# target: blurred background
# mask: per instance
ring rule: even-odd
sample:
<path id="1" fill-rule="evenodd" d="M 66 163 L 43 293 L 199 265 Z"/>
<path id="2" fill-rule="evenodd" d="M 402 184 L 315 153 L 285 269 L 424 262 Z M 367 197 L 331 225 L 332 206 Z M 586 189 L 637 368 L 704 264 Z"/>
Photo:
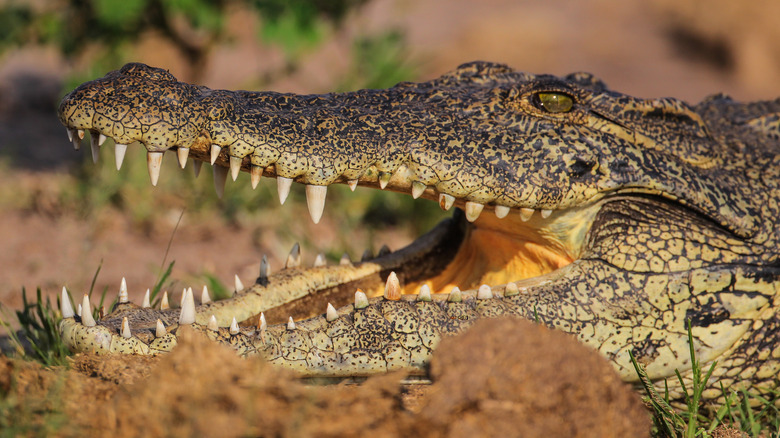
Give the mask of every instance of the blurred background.
<path id="1" fill-rule="evenodd" d="M 344 186 L 329 190 L 323 222 L 315 226 L 308 217 L 302 187 L 295 187 L 285 207 L 278 204 L 275 182 L 265 180 L 252 192 L 247 174 L 228 184 L 222 200 L 215 197 L 208 165 L 197 180 L 189 167 L 183 172 L 167 157 L 158 187 L 150 186 L 142 148 L 131 146 L 122 171 L 116 172 L 110 140 L 102 149 L 99 164 L 92 164 L 87 145 L 75 153 L 55 115 L 60 98 L 81 82 L 99 77 L 131 60 L 167 69 L 181 80 L 219 88 L 315 93 L 387 87 L 403 80 L 428 80 L 471 60 L 499 61 L 520 70 L 561 75 L 586 70 L 602 78 L 612 89 L 642 97 L 675 96 L 694 103 L 711 93 L 724 92 L 739 100 L 773 99 L 780 93 L 780 1 L 735 2 L 731 0 L 527 0 L 121 0 L 0 0 L 0 302 L 14 309 L 21 305 L 21 288 L 53 295 L 65 284 L 76 296 L 95 283 L 95 290 L 116 293 L 123 275 L 135 300 L 175 261 L 167 288 L 177 296 L 185 286 L 231 289 L 236 272 L 248 285 L 255 279 L 262 254 L 268 254 L 273 269 L 279 269 L 293 243 L 301 242 L 306 265 L 321 251 L 333 262 L 346 250 L 354 260 L 386 243 L 393 249 L 400 248 L 444 217 L 435 203 L 364 189 L 351 194 Z"/>

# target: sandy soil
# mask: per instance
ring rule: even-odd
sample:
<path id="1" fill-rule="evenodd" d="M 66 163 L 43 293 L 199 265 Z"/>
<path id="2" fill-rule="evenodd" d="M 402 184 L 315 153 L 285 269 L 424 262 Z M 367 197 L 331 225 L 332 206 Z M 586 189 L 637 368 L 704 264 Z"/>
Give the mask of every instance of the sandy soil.
<path id="1" fill-rule="evenodd" d="M 129 436 L 148 432 L 152 435 L 354 435 L 370 431 L 378 436 L 408 434 L 462 436 L 476 432 L 517 435 L 522 425 L 525 437 L 554 427 L 565 436 L 642 436 L 648 429 L 646 416 L 637 410 L 636 399 L 595 356 L 537 327 L 486 326 L 471 338 L 457 341 L 460 348 L 442 349 L 432 367 L 435 383 L 427 389 L 399 388 L 397 375 L 371 379 L 363 386 L 307 387 L 258 361 L 242 361 L 218 348 L 194 341 L 161 360 L 75 358 L 72 372 L 42 370 L 34 365 L 0 358 L 0 388 L 41 407 L 33 412 L 53 411 L 61 415 L 53 431 L 67 436 L 84 427 L 89 435 L 107 432 Z M 647 97 L 672 95 L 695 102 L 710 93 L 724 91 L 742 100 L 779 96 L 777 40 L 757 31 L 770 28 L 773 15 L 760 8 L 730 9 L 722 15 L 697 13 L 696 1 L 572 1 L 375 0 L 353 15 L 332 41 L 306 55 L 297 74 L 276 80 L 270 87 L 281 91 L 324 92 L 348 69 L 353 37 L 401 28 L 407 39 L 409 61 L 419 67 L 419 80 L 436 76 L 463 62 L 476 59 L 499 61 L 524 70 L 560 74 L 581 70 L 594 72 L 616 90 Z M 103 261 L 96 289 L 116 290 L 122 276 L 127 277 L 135 300 L 155 281 L 175 220 L 144 230 L 110 210 L 91 218 L 69 206 L 46 204 L 61 175 L 74 170 L 82 155 L 73 152 L 54 114 L 63 74 L 75 65 L 45 47 L 4 54 L 0 68 L 0 157 L 6 163 L 0 179 L 5 196 L 0 213 L 0 302 L 11 309 L 20 307 L 20 289 L 40 287 L 51 297 L 65 284 L 74 291 L 87 290 L 97 266 Z M 173 243 L 169 260 L 177 260 L 173 275 L 183 286 L 206 270 L 228 285 L 236 272 L 245 279 L 254 278 L 261 255 L 267 252 L 278 267 L 296 237 L 274 235 L 272 218 L 258 223 L 200 223 L 184 220 Z M 213 88 L 251 88 L 265 72 L 275 70 L 283 61 L 279 52 L 254 40 L 253 21 L 237 11 L 231 19 L 235 29 L 232 43 L 216 49 L 200 80 Z M 150 34 L 136 49 L 135 59 L 169 69 L 182 80 L 192 77 L 178 54 Z M 340 206 L 328 204 L 325 226 L 297 225 L 303 239 L 313 244 L 307 259 L 336 240 L 327 224 L 338 220 Z M 408 231 L 392 229 L 381 235 L 354 236 L 356 247 L 378 246 L 386 240 L 395 248 L 413 238 Z M 488 339 L 498 330 L 513 337 L 516 347 L 500 349 Z M 15 208 L 13 199 L 37 195 L 36 208 Z M 267 218 L 281 217 L 277 203 L 266 207 Z M 698 25 L 684 27 L 693 17 Z"/>

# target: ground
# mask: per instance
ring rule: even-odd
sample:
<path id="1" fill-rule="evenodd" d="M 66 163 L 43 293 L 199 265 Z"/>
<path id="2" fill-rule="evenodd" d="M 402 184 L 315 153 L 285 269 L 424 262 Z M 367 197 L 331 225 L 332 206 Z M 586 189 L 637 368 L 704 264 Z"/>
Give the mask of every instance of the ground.
<path id="1" fill-rule="evenodd" d="M 511 417 L 511 425 L 577 427 L 581 436 L 603 435 L 585 427 L 640 427 L 640 434 L 648 430 L 646 417 L 636 412 L 636 399 L 595 357 L 532 325 L 520 328 L 492 327 L 516 335 L 517 348 L 494 351 L 489 348 L 490 328 L 482 327 L 478 341 L 458 340 L 459 348 L 441 349 L 432 367 L 435 382 L 429 387 L 399 387 L 399 375 L 371 379 L 362 386 L 307 387 L 257 361 L 241 361 L 217 348 L 194 341 L 170 356 L 159 360 L 75 357 L 71 372 L 44 370 L 35 365 L 2 358 L 0 386 L 14 395 L 29 397 L 62 417 L 47 426 L 67 436 L 78 427 L 131 435 L 145 430 L 182 435 L 202 433 L 266 435 L 293 434 L 348 435 L 363 427 L 380 436 L 409 432 L 460 436 L 474 430 L 501 432 Z M 258 215 L 230 217 L 187 212 L 174 235 L 181 209 L 174 199 L 149 222 L 125 216 L 116 206 L 89 212 L 79 211 L 60 190 L 83 160 L 83 153 L 73 152 L 54 114 L 62 73 L 70 64 L 44 47 L 5 54 L 0 65 L 0 238 L 0 302 L 11 310 L 21 307 L 20 289 L 41 287 L 45 296 L 54 296 L 65 284 L 76 294 L 88 289 L 98 266 L 102 266 L 95 290 L 116 292 L 121 277 L 127 277 L 135 301 L 158 277 L 169 240 L 174 236 L 167 261 L 175 260 L 176 287 L 200 285 L 205 271 L 228 285 L 236 272 L 248 282 L 255 277 L 261 254 L 268 254 L 278 268 L 293 242 L 304 241 L 304 258 L 310 262 L 317 252 L 348 248 L 356 258 L 365 246 L 399 248 L 418 233 L 393 227 L 379 232 L 360 231 L 346 239 L 335 231 L 341 214 L 330 198 L 321 227 L 299 219 L 283 234 L 277 233 L 279 223 L 295 216 L 306 218 L 305 207 L 264 205 Z M 709 6 L 704 14 L 697 12 L 697 2 L 573 1 L 376 0 L 348 19 L 343 33 L 305 57 L 297 74 L 276 80 L 270 87 L 283 91 L 324 92 L 348 69 L 352 37 L 379 30 L 400 29 L 406 34 L 408 58 L 421 79 L 437 76 L 463 62 L 478 59 L 503 62 L 523 70 L 561 74 L 582 70 L 595 73 L 614 89 L 644 97 L 671 95 L 695 102 L 710 93 L 724 91 L 742 100 L 776 97 L 780 92 L 777 78 L 778 40 L 762 30 L 775 31 L 775 26 L 760 24 L 777 16 L 760 7 L 716 13 L 722 9 Z M 261 72 L 281 63 L 279 52 L 257 43 L 237 12 L 234 42 L 217 50 L 200 80 L 211 87 L 252 88 Z M 136 49 L 134 59 L 165 67 L 184 80 L 191 75 L 172 52 L 150 34 Z M 546 336 L 562 345 L 536 351 L 531 343 Z M 147 186 L 137 196 L 153 200 L 160 192 Z M 101 166 L 109 168 L 113 156 L 104 152 Z M 275 191 L 272 184 L 264 181 L 258 190 Z M 697 27 L 685 27 L 696 16 Z"/>

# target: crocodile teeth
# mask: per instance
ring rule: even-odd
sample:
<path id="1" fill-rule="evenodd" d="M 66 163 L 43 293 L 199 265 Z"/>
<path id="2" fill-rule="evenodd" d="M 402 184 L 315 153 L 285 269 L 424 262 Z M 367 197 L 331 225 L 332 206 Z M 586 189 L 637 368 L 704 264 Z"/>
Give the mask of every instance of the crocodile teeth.
<path id="1" fill-rule="evenodd" d="M 477 297 L 478 300 L 492 299 L 493 297 L 492 291 L 489 285 L 483 284 L 478 288 Z"/>
<path id="2" fill-rule="evenodd" d="M 115 143 L 115 162 L 117 170 L 121 170 L 121 169 L 127 148 L 127 144 L 121 144 Z"/>
<path id="3" fill-rule="evenodd" d="M 453 287 L 453 288 L 450 293 L 447 301 L 450 302 L 461 302 L 462 300 L 462 295 L 461 290 L 457 287 Z"/>
<path id="4" fill-rule="evenodd" d="M 424 192 L 427 188 L 427 185 L 417 181 L 416 181 L 412 183 L 412 187 L 411 192 L 414 199 L 418 199 Z"/>
<path id="5" fill-rule="evenodd" d="M 355 301 L 354 305 L 355 309 L 362 309 L 367 307 L 368 305 L 368 299 L 365 293 L 359 289 L 355 291 Z"/>
<path id="6" fill-rule="evenodd" d="M 384 295 L 384 299 L 394 301 L 400 300 L 401 296 L 401 288 L 400 283 L 397 276 L 395 272 L 391 272 L 388 276 L 385 288 Z"/>
<path id="7" fill-rule="evenodd" d="M 167 291 L 164 291 L 163 296 L 160 303 L 160 310 L 166 310 L 170 308 L 169 302 L 168 295 Z"/>
<path id="8" fill-rule="evenodd" d="M 439 198 L 439 204 L 441 209 L 445 211 L 448 211 L 453 205 L 455 201 L 454 197 L 450 195 L 442 193 L 440 193 Z"/>
<path id="9" fill-rule="evenodd" d="M 256 189 L 257 185 L 258 185 L 262 175 L 263 170 L 261 167 L 252 165 L 250 167 L 250 176 L 251 186 L 253 190 Z"/>
<path id="10" fill-rule="evenodd" d="M 81 306 L 82 306 L 82 313 L 81 317 L 83 326 L 92 327 L 96 325 L 96 323 L 93 317 L 91 309 L 92 309 L 91 304 L 89 300 L 89 297 L 86 293 L 83 298 Z"/>
<path id="11" fill-rule="evenodd" d="M 126 339 L 132 338 L 132 334 L 130 329 L 129 322 L 127 317 L 123 317 L 121 328 L 121 336 Z"/>
<path id="12" fill-rule="evenodd" d="M 193 172 L 196 179 L 199 176 L 202 165 L 202 162 L 200 161 L 195 160 L 193 163 Z"/>
<path id="13" fill-rule="evenodd" d="M 144 296 L 142 303 L 142 308 L 149 308 L 151 307 L 150 298 L 150 289 L 147 289 Z"/>
<path id="14" fill-rule="evenodd" d="M 180 314 L 178 323 L 181 325 L 191 324 L 195 322 L 195 307 L 193 294 L 191 289 L 187 289 L 184 295 L 184 299 L 180 310 Z"/>
<path id="15" fill-rule="evenodd" d="M 550 209 L 542 209 L 541 212 L 541 217 L 543 218 L 547 218 L 552 214 L 552 210 Z"/>
<path id="16" fill-rule="evenodd" d="M 280 202 L 283 206 L 289 194 L 292 182 L 291 178 L 282 177 L 277 175 L 277 190 Z"/>
<path id="17" fill-rule="evenodd" d="M 287 323 L 287 330 L 295 330 L 296 328 L 295 322 L 294 321 L 292 317 L 290 316 Z"/>
<path id="18" fill-rule="evenodd" d="M 329 322 L 335 321 L 338 317 L 338 313 L 334 307 L 331 303 L 327 303 L 326 314 L 326 320 Z"/>
<path id="19" fill-rule="evenodd" d="M 75 313 L 66 289 L 63 285 L 61 297 L 61 305 L 60 303 L 62 316 L 64 318 L 70 318 L 74 317 Z"/>
<path id="20" fill-rule="evenodd" d="M 93 133 L 91 136 L 90 141 L 91 151 L 92 155 L 93 163 L 97 163 L 98 161 L 100 148 L 100 143 L 99 138 L 97 133 Z"/>
<path id="21" fill-rule="evenodd" d="M 516 283 L 507 283 L 505 287 L 504 296 L 514 296 L 519 294 L 519 289 Z"/>
<path id="22" fill-rule="evenodd" d="M 76 129 L 72 129 L 68 128 L 67 131 L 68 136 L 69 140 L 73 145 L 75 150 L 80 150 L 81 143 Z"/>
<path id="23" fill-rule="evenodd" d="M 80 318 L 82 314 L 82 305 L 83 304 L 79 303 L 77 309 L 77 314 Z"/>
<path id="24" fill-rule="evenodd" d="M 221 147 L 215 144 L 212 144 L 210 151 L 210 164 L 213 165 L 216 161 L 220 153 L 221 149 Z"/>
<path id="25" fill-rule="evenodd" d="M 352 179 L 347 181 L 347 185 L 349 186 L 350 190 L 354 192 L 357 186 L 358 182 L 358 180 L 356 179 Z"/>
<path id="26" fill-rule="evenodd" d="M 349 255 L 345 252 L 346 253 L 343 253 L 340 259 L 339 264 L 342 266 L 347 266 L 352 265 L 352 262 Z"/>
<path id="27" fill-rule="evenodd" d="M 261 331 L 265 331 L 267 327 L 267 323 L 265 318 L 264 313 L 261 312 L 260 317 L 259 327 Z"/>
<path id="28" fill-rule="evenodd" d="M 227 177 L 228 169 L 221 166 L 213 166 L 213 177 L 215 189 L 217 195 L 220 200 L 224 193 L 225 185 Z"/>
<path id="29" fill-rule="evenodd" d="M 529 220 L 531 220 L 530 219 L 534 213 L 534 209 L 526 208 L 520 208 L 519 211 L 521 220 L 525 222 Z"/>
<path id="30" fill-rule="evenodd" d="M 263 255 L 260 266 L 259 272 L 259 276 L 262 280 L 263 279 L 267 278 L 270 274 L 270 266 L 266 255 Z"/>
<path id="31" fill-rule="evenodd" d="M 466 217 L 469 222 L 474 222 L 478 218 L 482 211 L 485 205 L 471 201 L 467 201 L 465 205 L 465 209 Z"/>
<path id="32" fill-rule="evenodd" d="M 190 152 L 189 148 L 182 147 L 178 147 L 177 152 L 177 156 L 180 167 L 183 169 L 186 167 L 187 160 Z"/>
<path id="33" fill-rule="evenodd" d="M 98 145 L 101 146 L 102 146 L 105 141 L 106 141 L 107 137 L 101 133 L 98 138 Z"/>
<path id="34" fill-rule="evenodd" d="M 417 301 L 428 302 L 432 301 L 431 292 L 430 287 L 426 284 L 424 284 L 420 289 L 417 299 Z"/>
<path id="35" fill-rule="evenodd" d="M 242 282 L 237 274 L 234 275 L 235 285 L 235 291 L 238 292 L 244 290 L 244 286 Z"/>
<path id="36" fill-rule="evenodd" d="M 392 176 L 392 174 L 385 172 L 380 172 L 378 178 L 378 184 L 379 182 L 380 189 L 385 189 L 389 182 Z"/>
<path id="37" fill-rule="evenodd" d="M 229 161 L 231 176 L 233 181 L 237 181 L 236 180 L 240 172 L 241 166 L 244 159 L 239 157 L 229 156 Z"/>
<path id="38" fill-rule="evenodd" d="M 316 256 L 313 266 L 316 267 L 321 267 L 326 265 L 326 260 L 324 254 L 321 253 Z"/>
<path id="39" fill-rule="evenodd" d="M 203 288 L 201 298 L 201 304 L 205 304 L 211 302 L 210 294 L 206 285 L 204 285 Z"/>
<path id="40" fill-rule="evenodd" d="M 239 333 L 239 329 L 236 318 L 234 317 L 233 316 L 229 329 L 229 333 L 232 335 L 236 335 Z"/>
<path id="41" fill-rule="evenodd" d="M 312 221 L 316 224 L 318 224 L 322 216 L 324 210 L 326 194 L 327 194 L 327 186 L 313 185 L 306 185 L 306 195 L 308 208 Z"/>
<path id="42" fill-rule="evenodd" d="M 160 319 L 157 319 L 156 324 L 155 337 L 158 338 L 165 337 L 163 336 L 167 335 L 167 331 L 163 323 Z"/>
<path id="43" fill-rule="evenodd" d="M 129 300 L 126 279 L 123 277 L 121 281 L 120 287 L 118 295 L 118 302 L 121 303 L 127 303 Z"/>
<path id="44" fill-rule="evenodd" d="M 147 152 L 147 165 L 152 185 L 156 186 L 159 178 L 161 165 L 164 153 L 162 152 Z"/>
<path id="45" fill-rule="evenodd" d="M 215 315 L 211 315 L 207 325 L 207 329 L 213 331 L 218 331 L 218 324 Z"/>
<path id="46" fill-rule="evenodd" d="M 505 206 L 497 205 L 494 210 L 494 212 L 497 218 L 501 219 L 505 217 L 509 214 L 510 210 L 510 207 Z"/>
<path id="47" fill-rule="evenodd" d="M 301 256 L 300 245 L 296 242 L 291 249 L 290 253 L 289 253 L 285 264 L 285 268 L 295 268 L 300 266 L 301 262 Z"/>

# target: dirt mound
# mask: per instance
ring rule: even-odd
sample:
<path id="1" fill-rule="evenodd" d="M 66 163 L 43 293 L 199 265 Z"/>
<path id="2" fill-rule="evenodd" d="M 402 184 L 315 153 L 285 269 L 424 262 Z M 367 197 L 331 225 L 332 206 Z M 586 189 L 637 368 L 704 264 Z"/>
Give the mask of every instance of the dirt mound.
<path id="1" fill-rule="evenodd" d="M 46 433 L 124 436 L 367 436 L 555 436 L 646 436 L 649 431 L 649 417 L 635 393 L 619 380 L 605 360 L 567 336 L 525 321 L 513 320 L 481 321 L 465 335 L 443 342 L 430 368 L 434 382 L 431 386 L 400 386 L 401 373 L 369 378 L 363 385 L 304 385 L 291 374 L 275 368 L 260 359 L 240 359 L 233 352 L 191 332 L 173 353 L 159 358 L 77 356 L 71 371 L 43 369 L 40 365 L 4 359 L 0 362 L 0 389 L 37 412 L 60 413 L 34 424 L 57 425 Z"/>

